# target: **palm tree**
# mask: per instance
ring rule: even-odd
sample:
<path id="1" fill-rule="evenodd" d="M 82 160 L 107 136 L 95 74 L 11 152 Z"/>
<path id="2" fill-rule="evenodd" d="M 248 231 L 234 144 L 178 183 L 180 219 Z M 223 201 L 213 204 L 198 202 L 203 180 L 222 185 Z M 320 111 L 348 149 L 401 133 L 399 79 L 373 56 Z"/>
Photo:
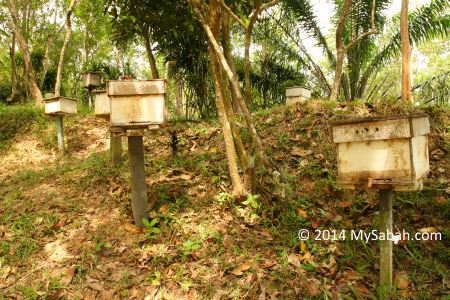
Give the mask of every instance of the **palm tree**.
<path id="1" fill-rule="evenodd" d="M 369 81 L 374 78 L 381 67 L 401 54 L 401 41 L 398 15 L 389 22 L 384 14 L 386 7 L 393 1 L 389 0 L 376 0 L 375 5 L 375 27 L 380 34 L 367 36 L 357 42 L 347 53 L 347 61 L 341 81 L 341 90 L 346 100 L 361 99 L 365 98 Z M 433 0 L 430 4 L 420 7 L 409 14 L 409 37 L 413 46 L 440 36 L 449 36 L 450 18 L 448 13 L 450 6 L 450 2 L 446 0 Z M 301 26 L 305 30 L 314 38 L 322 49 L 331 66 L 335 67 L 336 58 L 318 24 L 311 1 L 305 0 L 284 0 L 285 6 L 298 22 L 297 26 Z M 344 43 L 348 44 L 361 34 L 370 30 L 372 0 L 355 0 L 352 4 L 344 29 Z M 343 3 L 342 0 L 334 0 L 336 18 L 337 20 Z"/>

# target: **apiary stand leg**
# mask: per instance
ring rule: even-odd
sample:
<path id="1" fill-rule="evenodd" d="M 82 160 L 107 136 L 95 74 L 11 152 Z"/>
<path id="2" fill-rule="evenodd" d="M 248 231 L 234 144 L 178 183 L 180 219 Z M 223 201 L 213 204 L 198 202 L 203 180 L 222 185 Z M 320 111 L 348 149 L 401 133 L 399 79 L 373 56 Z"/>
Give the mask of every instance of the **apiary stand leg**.
<path id="1" fill-rule="evenodd" d="M 131 173 L 132 206 L 133 216 L 134 216 L 135 224 L 138 228 L 143 228 L 143 218 L 148 219 L 147 212 L 146 213 L 147 205 L 147 190 L 145 178 L 144 152 L 143 141 L 143 136 L 128 136 L 128 144 L 129 158 Z"/>
<path id="2" fill-rule="evenodd" d="M 122 138 L 120 133 L 114 132 L 110 132 L 110 152 L 112 165 L 115 166 L 119 165 L 121 161 L 122 153 Z"/>
<path id="3" fill-rule="evenodd" d="M 63 127 L 63 116 L 61 115 L 57 115 L 57 130 L 58 148 L 60 152 L 60 153 L 64 153 L 64 146 Z"/>
<path id="4" fill-rule="evenodd" d="M 393 257 L 393 247 L 392 240 L 385 239 L 380 241 L 380 286 L 390 292 L 392 288 Z M 392 234 L 393 221 L 392 216 L 392 203 L 393 193 L 392 189 L 379 189 L 380 221 L 380 232 L 383 232 L 386 236 L 389 231 Z"/>

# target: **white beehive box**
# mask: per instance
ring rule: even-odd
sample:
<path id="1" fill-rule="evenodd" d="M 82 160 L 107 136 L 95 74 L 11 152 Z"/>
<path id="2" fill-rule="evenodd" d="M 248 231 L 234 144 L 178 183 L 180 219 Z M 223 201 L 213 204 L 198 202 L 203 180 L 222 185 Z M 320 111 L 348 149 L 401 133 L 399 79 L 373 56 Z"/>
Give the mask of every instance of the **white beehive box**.
<path id="1" fill-rule="evenodd" d="M 291 87 L 286 89 L 286 104 L 289 105 L 301 102 L 304 102 L 311 98 L 311 91 L 303 87 L 299 87 L 295 86 L 296 87 Z"/>
<path id="2" fill-rule="evenodd" d="M 93 91 L 93 92 L 95 96 L 95 115 L 98 117 L 105 118 L 109 119 L 110 115 L 110 101 L 106 90 L 95 90 L 97 91 Z"/>
<path id="3" fill-rule="evenodd" d="M 164 124 L 166 120 L 166 109 L 165 105 L 166 89 L 166 80 L 126 80 L 122 81 L 107 81 L 107 91 L 110 101 L 110 120 L 111 126 L 134 128 L 142 128 L 157 124 Z"/>
<path id="4" fill-rule="evenodd" d="M 82 86 L 85 88 L 96 87 L 100 86 L 101 82 L 101 74 L 97 72 L 88 72 L 82 74 Z"/>
<path id="5" fill-rule="evenodd" d="M 66 97 L 60 97 L 55 97 L 47 99 L 44 100 L 45 106 L 45 114 L 52 115 L 59 115 L 76 114 L 77 112 L 77 105 L 78 101 L 79 100 Z"/>
<path id="6" fill-rule="evenodd" d="M 333 140 L 337 145 L 338 159 L 338 180 L 345 188 L 353 188 L 363 185 L 376 188 L 392 188 L 398 191 L 413 191 L 422 189 L 422 180 L 429 171 L 428 142 L 427 134 L 431 131 L 427 114 L 415 114 L 400 116 L 389 116 L 332 122 Z"/>

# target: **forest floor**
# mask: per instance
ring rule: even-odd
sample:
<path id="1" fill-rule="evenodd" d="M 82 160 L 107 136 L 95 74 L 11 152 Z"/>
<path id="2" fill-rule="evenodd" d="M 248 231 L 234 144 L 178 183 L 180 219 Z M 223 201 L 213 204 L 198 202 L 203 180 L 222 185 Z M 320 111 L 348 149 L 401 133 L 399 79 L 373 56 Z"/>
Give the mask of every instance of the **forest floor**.
<path id="1" fill-rule="evenodd" d="M 126 154 L 120 167 L 111 167 L 108 155 L 109 142 L 108 123 L 86 112 L 65 119 L 65 133 L 69 152 L 62 159 L 56 156 L 56 129 L 54 120 L 29 107 L 0 109 L 0 201 L 0 299 L 329 299 L 378 299 L 379 245 L 376 241 L 333 240 L 310 240 L 301 243 L 297 235 L 300 229 L 308 229 L 314 236 L 316 230 L 341 230 L 361 229 L 367 232 L 378 227 L 378 205 L 376 192 L 342 190 L 336 182 L 336 153 L 331 139 L 330 120 L 338 116 L 364 116 L 406 112 L 394 103 L 337 105 L 313 100 L 307 105 L 275 108 L 255 113 L 254 118 L 268 154 L 282 175 L 287 197 L 282 201 L 273 199 L 266 179 L 258 169 L 257 180 L 264 188 L 259 190 L 260 196 L 244 203 L 234 201 L 229 195 L 230 189 L 222 135 L 217 122 L 189 123 L 178 134 L 178 150 L 173 156 L 168 135 L 146 135 L 144 139 L 149 202 L 155 201 L 154 209 L 149 213 L 153 220 L 144 233 L 134 228 L 130 203 L 130 176 Z M 442 241 L 402 241 L 394 247 L 395 290 L 392 299 L 450 299 L 450 221 L 450 110 L 423 108 L 431 117 L 432 132 L 429 136 L 431 172 L 424 183 L 424 191 L 415 193 L 396 193 L 394 201 L 394 228 L 399 230 L 441 232 Z M 257 208 L 245 204 L 259 203 Z"/>

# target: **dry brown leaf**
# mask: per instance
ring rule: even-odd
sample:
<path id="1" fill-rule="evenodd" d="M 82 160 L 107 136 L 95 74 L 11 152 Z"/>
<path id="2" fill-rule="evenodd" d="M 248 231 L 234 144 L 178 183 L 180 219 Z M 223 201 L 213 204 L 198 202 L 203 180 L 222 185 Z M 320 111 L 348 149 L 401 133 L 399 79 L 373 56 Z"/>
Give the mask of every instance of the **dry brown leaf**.
<path id="1" fill-rule="evenodd" d="M 288 263 L 289 263 L 298 268 L 301 268 L 301 265 L 299 257 L 296 254 L 292 253 L 288 255 Z"/>
<path id="2" fill-rule="evenodd" d="M 430 233 L 437 232 L 437 229 L 434 227 L 425 227 L 427 228 L 422 228 L 418 230 L 419 232 L 424 233 Z"/>
<path id="3" fill-rule="evenodd" d="M 347 201 L 342 201 L 338 203 L 338 206 L 342 208 L 346 208 L 352 205 L 352 200 L 345 200 Z"/>
<path id="4" fill-rule="evenodd" d="M 64 290 L 60 289 L 55 291 L 46 299 L 51 300 L 56 300 L 63 299 L 66 294 L 66 292 Z"/>
<path id="5" fill-rule="evenodd" d="M 272 260 L 264 260 L 263 265 L 261 266 L 263 269 L 267 269 L 271 268 L 276 265 L 276 261 Z"/>
<path id="6" fill-rule="evenodd" d="M 369 290 L 368 289 L 364 284 L 360 283 L 356 284 L 355 285 L 354 283 L 353 288 L 356 290 L 361 294 L 367 294 L 365 295 L 369 294 Z"/>
<path id="7" fill-rule="evenodd" d="M 314 278 L 310 279 L 308 279 L 306 285 L 305 283 L 305 287 L 309 295 L 313 297 L 318 295 L 320 291 L 319 289 L 320 285 L 320 281 Z"/>
<path id="8" fill-rule="evenodd" d="M 75 268 L 73 267 L 71 267 L 64 270 L 62 275 L 64 275 L 60 282 L 60 283 L 62 286 L 66 286 L 70 284 L 75 274 Z"/>
<path id="9" fill-rule="evenodd" d="M 124 222 L 123 227 L 126 231 L 131 233 L 134 234 L 139 234 L 141 233 L 141 229 L 140 229 L 134 225 L 129 223 L 125 223 Z"/>
<path id="10" fill-rule="evenodd" d="M 447 198 L 445 196 L 439 195 L 441 196 L 436 196 L 435 200 L 437 204 L 446 204 L 447 202 Z"/>
<path id="11" fill-rule="evenodd" d="M 249 270 L 251 266 L 251 264 L 250 262 L 246 262 L 246 263 L 240 265 L 231 271 L 231 273 L 237 276 L 241 276 L 243 275 L 245 271 Z"/>
<path id="12" fill-rule="evenodd" d="M 158 210 L 161 214 L 165 214 L 164 215 L 168 213 L 170 209 L 169 205 L 166 203 L 162 205 Z"/>
<path id="13" fill-rule="evenodd" d="M 313 151 L 311 150 L 304 149 L 296 147 L 294 147 L 291 151 L 291 155 L 303 157 L 307 156 L 313 153 Z"/>
<path id="14" fill-rule="evenodd" d="M 397 288 L 402 290 L 408 288 L 410 284 L 410 282 L 406 273 L 403 272 L 399 272 L 396 277 L 395 282 Z"/>
<path id="15" fill-rule="evenodd" d="M 101 284 L 97 282 L 90 282 L 92 283 L 88 283 L 87 286 L 94 290 L 101 292 L 105 291 L 105 290 Z"/>

